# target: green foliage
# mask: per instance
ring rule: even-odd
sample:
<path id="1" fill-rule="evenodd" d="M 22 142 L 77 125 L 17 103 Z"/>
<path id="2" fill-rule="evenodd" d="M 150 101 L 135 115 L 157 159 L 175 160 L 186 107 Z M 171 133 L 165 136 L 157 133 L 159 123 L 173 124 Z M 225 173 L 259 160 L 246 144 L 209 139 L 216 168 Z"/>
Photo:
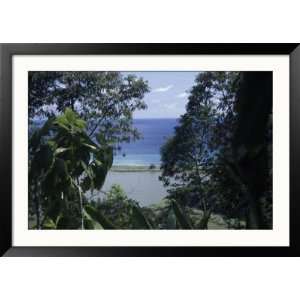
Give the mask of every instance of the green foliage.
<path id="1" fill-rule="evenodd" d="M 151 229 L 152 227 L 151 223 L 145 216 L 142 210 L 136 202 L 128 198 L 121 187 L 122 186 L 117 185 L 113 185 L 108 193 L 106 193 L 105 198 L 101 201 L 97 203 L 93 202 L 85 205 L 85 213 L 87 221 L 86 224 L 90 229 L 98 229 L 93 222 L 96 222 L 104 229 Z"/>
<path id="2" fill-rule="evenodd" d="M 42 229 L 58 229 L 59 227 L 59 222 L 61 221 L 62 217 L 62 215 L 58 215 L 56 219 L 54 220 L 48 217 L 46 217 L 42 224 Z"/>
<path id="3" fill-rule="evenodd" d="M 141 209 L 138 205 L 132 205 L 133 220 L 134 226 L 140 229 L 153 229 L 152 224 L 151 226 L 150 222 L 145 216 Z"/>
<path id="4" fill-rule="evenodd" d="M 186 112 L 179 120 L 179 124 L 175 129 L 175 134 L 165 143 L 161 149 L 162 165 L 162 174 L 161 179 L 166 186 L 169 187 L 169 198 L 178 200 L 181 204 L 199 208 L 205 212 L 209 216 L 208 212 L 212 209 L 228 215 L 232 210 L 225 210 L 227 201 L 232 202 L 228 194 L 234 199 L 238 196 L 238 190 L 234 181 L 228 178 L 228 173 L 224 162 L 219 159 L 226 153 L 231 141 L 234 130 L 236 112 L 235 114 L 234 103 L 239 80 L 239 72 L 202 72 L 197 77 L 194 85 L 190 91 Z"/>
<path id="5" fill-rule="evenodd" d="M 194 85 L 190 91 L 189 100 L 186 108 L 186 112 L 180 119 L 179 124 L 175 130 L 175 135 L 169 139 L 161 149 L 163 171 L 161 179 L 165 185 L 169 187 L 170 198 L 178 200 L 181 204 L 201 208 L 209 219 L 211 210 L 227 215 L 229 218 L 243 215 L 243 207 L 244 203 L 240 201 L 240 187 L 229 175 L 228 170 L 223 158 L 232 156 L 231 145 L 236 123 L 235 101 L 241 75 L 237 72 L 202 72 L 197 77 Z"/>
<path id="6" fill-rule="evenodd" d="M 158 229 L 161 221 L 157 220 L 155 215 L 149 215 L 149 209 L 141 208 L 135 201 L 128 199 L 122 188 L 118 185 L 113 185 L 102 201 L 96 205 L 97 204 L 86 205 L 85 209 L 89 216 L 103 226 L 104 229 Z M 168 201 L 166 208 L 166 213 L 169 218 L 168 222 L 170 222 L 166 229 L 178 228 L 181 229 L 194 229 L 192 223 L 176 201 Z"/>
<path id="7" fill-rule="evenodd" d="M 29 145 L 30 183 L 29 196 L 30 194 L 29 210 L 36 215 L 37 228 L 41 228 L 41 217 L 46 214 L 53 218 L 62 211 L 68 211 L 69 215 L 64 218 L 67 228 L 83 227 L 83 193 L 94 189 L 98 190 L 102 188 L 107 173 L 113 162 L 113 150 L 119 148 L 119 143 L 138 139 L 141 134 L 133 127 L 132 116 L 134 111 L 146 109 L 146 105 L 143 100 L 144 94 L 149 91 L 148 84 L 140 78 L 130 75 L 124 77 L 118 72 L 44 72 L 34 71 L 29 73 L 29 120 L 32 125 L 34 119 L 48 119 L 42 128 L 30 134 Z"/>
<path id="8" fill-rule="evenodd" d="M 116 229 L 116 227 L 102 214 L 100 210 L 95 208 L 90 205 L 86 205 L 85 207 L 85 211 L 86 211 L 89 217 L 89 219 L 96 220 L 103 228 L 104 229 Z"/>
<path id="9" fill-rule="evenodd" d="M 187 212 L 184 212 L 183 208 L 174 200 L 168 201 L 166 206 L 159 209 L 159 214 L 162 214 L 162 216 L 157 215 L 157 212 L 153 213 L 155 209 L 147 208 L 142 208 L 132 200 L 126 198 L 126 200 L 114 197 L 121 192 L 121 197 L 125 197 L 119 186 L 114 186 L 110 192 L 110 200 L 105 200 L 97 205 L 93 203 L 85 205 L 84 213 L 86 218 L 85 229 L 207 229 L 208 216 L 202 215 L 195 220 L 198 221 L 198 225 L 194 226 Z M 109 211 L 107 202 L 109 202 L 110 211 Z M 120 205 L 120 202 L 127 202 L 124 204 Z M 124 208 L 126 204 L 129 209 Z M 117 194 L 113 194 L 115 190 Z"/>
<path id="10" fill-rule="evenodd" d="M 109 219 L 111 223 L 113 223 L 116 228 L 125 229 L 139 229 L 141 225 L 140 216 L 134 216 L 136 208 L 139 204 L 137 202 L 127 197 L 127 196 L 123 190 L 120 185 L 114 184 L 111 188 L 105 195 L 105 196 L 101 201 L 94 205 L 94 207 Z"/>
<path id="11" fill-rule="evenodd" d="M 121 186 L 117 184 L 113 184 L 110 189 L 107 193 L 104 201 L 111 203 L 118 202 L 123 202 L 127 200 L 128 200 L 126 193 L 124 191 Z"/>
<path id="12" fill-rule="evenodd" d="M 173 210 L 180 228 L 183 229 L 193 229 L 193 227 L 190 220 L 188 218 L 184 213 L 182 209 L 179 205 L 175 200 L 171 200 L 171 206 Z"/>
<path id="13" fill-rule="evenodd" d="M 35 143 L 30 144 L 30 164 L 29 175 L 31 188 L 30 199 L 32 203 L 36 202 L 38 198 L 40 202 L 36 208 L 36 215 L 41 214 L 54 220 L 58 214 L 63 214 L 64 227 L 69 228 L 74 228 L 83 227 L 83 205 L 84 191 L 92 189 L 101 189 L 108 171 L 112 164 L 112 147 L 106 144 L 102 145 L 95 142 L 90 138 L 86 132 L 86 122 L 81 119 L 75 112 L 67 108 L 63 114 L 58 116 L 33 133 Z"/>
<path id="14" fill-rule="evenodd" d="M 136 129 L 132 126 L 132 116 L 134 111 L 146 109 L 146 105 L 142 98 L 149 90 L 148 84 L 144 80 L 133 75 L 129 75 L 124 77 L 118 72 L 47 72 L 33 71 L 29 73 L 29 115 L 31 120 L 35 117 L 46 118 L 61 114 L 68 108 L 75 112 L 80 116 L 83 127 L 83 119 L 86 123 L 87 131 L 89 136 L 101 135 L 101 138 L 106 142 L 114 145 L 117 147 L 120 142 L 127 142 L 139 138 L 139 134 Z"/>
<path id="15" fill-rule="evenodd" d="M 197 77 L 189 95 L 185 114 L 180 117 L 179 124 L 175 129 L 175 134 L 161 147 L 162 165 L 162 174 L 161 179 L 165 186 L 169 187 L 169 198 L 176 200 L 184 206 L 189 206 L 199 208 L 204 211 L 204 216 L 198 227 L 205 228 L 210 217 L 212 211 L 220 213 L 228 218 L 248 219 L 251 203 L 256 203 L 257 208 L 251 208 L 255 211 L 256 219 L 263 219 L 258 215 L 259 207 L 265 206 L 264 215 L 266 219 L 271 206 L 270 199 L 271 184 L 268 184 L 272 168 L 270 163 L 271 151 L 269 150 L 271 130 L 268 121 L 271 117 L 272 89 L 272 82 L 270 73 L 264 72 L 231 72 L 202 72 Z M 258 122 L 254 121 L 259 114 Z M 263 228 L 263 224 L 255 227 Z M 260 200 L 263 194 L 264 200 Z"/>
<path id="16" fill-rule="evenodd" d="M 84 207 L 83 211 L 84 217 L 84 229 L 104 229 L 102 225 L 90 216 L 90 213 L 89 215 Z"/>

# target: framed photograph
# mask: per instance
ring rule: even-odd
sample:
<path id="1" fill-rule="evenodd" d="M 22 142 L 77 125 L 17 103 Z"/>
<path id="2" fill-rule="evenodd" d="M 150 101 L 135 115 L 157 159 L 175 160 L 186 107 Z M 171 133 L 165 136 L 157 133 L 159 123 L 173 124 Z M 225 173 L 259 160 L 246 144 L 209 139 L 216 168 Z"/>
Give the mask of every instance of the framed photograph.
<path id="1" fill-rule="evenodd" d="M 0 157 L 1 202 L 0 211 L 0 254 L 7 256 L 300 256 L 299 231 L 300 225 L 299 196 L 299 146 L 297 142 L 300 107 L 300 48 L 298 44 L 1 44 L 0 49 L 1 58 Z"/>

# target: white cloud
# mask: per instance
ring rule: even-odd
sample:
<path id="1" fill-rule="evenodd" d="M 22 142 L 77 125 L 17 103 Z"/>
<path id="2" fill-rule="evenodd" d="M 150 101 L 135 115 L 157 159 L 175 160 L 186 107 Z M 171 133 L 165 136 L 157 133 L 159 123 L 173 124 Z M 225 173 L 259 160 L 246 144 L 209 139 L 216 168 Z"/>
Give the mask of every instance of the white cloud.
<path id="1" fill-rule="evenodd" d="M 167 85 L 169 86 L 161 87 L 157 88 L 152 91 L 154 92 L 164 92 L 168 91 L 173 88 L 173 85 Z"/>
<path id="2" fill-rule="evenodd" d="M 164 104 L 164 108 L 169 109 L 167 110 L 172 110 L 176 109 L 177 105 L 176 103 L 172 103 L 170 104 Z"/>
<path id="3" fill-rule="evenodd" d="M 184 92 L 179 94 L 175 97 L 180 98 L 186 98 L 188 95 L 188 93 Z"/>

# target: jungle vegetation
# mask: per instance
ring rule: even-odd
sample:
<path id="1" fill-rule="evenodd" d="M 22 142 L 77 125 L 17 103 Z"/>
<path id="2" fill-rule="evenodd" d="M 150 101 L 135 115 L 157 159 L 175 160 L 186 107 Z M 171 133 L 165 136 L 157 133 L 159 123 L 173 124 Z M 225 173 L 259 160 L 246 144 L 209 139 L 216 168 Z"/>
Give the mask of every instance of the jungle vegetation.
<path id="1" fill-rule="evenodd" d="M 120 72 L 29 72 L 29 178 L 29 210 L 30 228 L 41 229 L 206 229 L 213 214 L 221 215 L 228 223 L 228 228 L 267 229 L 272 228 L 272 72 L 199 72 L 190 90 L 185 112 L 180 118 L 174 134 L 161 148 L 161 174 L 160 179 L 167 188 L 168 195 L 157 207 L 141 207 L 136 199 L 130 199 L 118 185 L 113 185 L 109 193 L 101 190 L 108 172 L 112 166 L 114 153 L 122 142 L 131 142 L 139 138 L 140 134 L 133 125 L 133 113 L 137 110 L 148 109 L 143 99 L 150 88 L 146 81 L 133 75 L 122 76 Z M 100 202 L 88 197 L 93 192 L 104 194 Z M 36 119 L 44 119 L 42 127 L 32 129 L 32 125 Z"/>

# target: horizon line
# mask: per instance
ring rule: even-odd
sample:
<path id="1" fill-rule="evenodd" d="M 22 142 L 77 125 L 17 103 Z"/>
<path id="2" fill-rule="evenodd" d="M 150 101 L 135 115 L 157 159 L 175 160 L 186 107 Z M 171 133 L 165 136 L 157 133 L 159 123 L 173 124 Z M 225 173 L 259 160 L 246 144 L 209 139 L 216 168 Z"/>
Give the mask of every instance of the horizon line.
<path id="1" fill-rule="evenodd" d="M 180 116 L 176 117 L 134 117 L 131 119 L 173 119 L 180 118 Z"/>

